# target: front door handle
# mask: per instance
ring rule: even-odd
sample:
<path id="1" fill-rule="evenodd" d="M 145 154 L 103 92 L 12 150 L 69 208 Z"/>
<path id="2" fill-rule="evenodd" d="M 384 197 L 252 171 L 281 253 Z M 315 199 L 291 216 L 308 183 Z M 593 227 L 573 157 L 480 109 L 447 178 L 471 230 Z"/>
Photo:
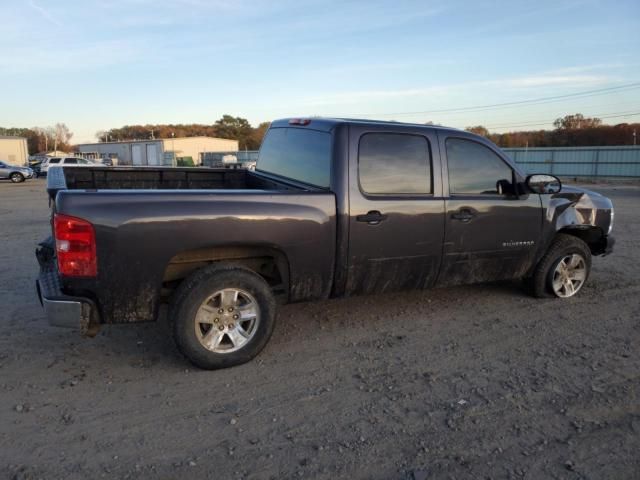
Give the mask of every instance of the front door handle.
<path id="1" fill-rule="evenodd" d="M 461 222 L 466 223 L 473 219 L 475 217 L 475 213 L 469 209 L 460 209 L 460 210 L 452 214 L 451 217 L 453 219 L 461 221 Z"/>
<path id="2" fill-rule="evenodd" d="M 371 225 L 376 225 L 387 218 L 387 215 L 382 214 L 380 211 L 374 211 L 370 211 L 364 215 L 359 215 L 355 217 L 358 222 L 365 222 Z"/>

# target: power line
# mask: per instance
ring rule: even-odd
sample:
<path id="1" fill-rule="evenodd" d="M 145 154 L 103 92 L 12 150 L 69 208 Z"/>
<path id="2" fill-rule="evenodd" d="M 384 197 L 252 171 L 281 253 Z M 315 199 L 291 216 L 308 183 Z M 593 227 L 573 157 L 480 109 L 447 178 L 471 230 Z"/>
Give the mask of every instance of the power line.
<path id="1" fill-rule="evenodd" d="M 517 101 L 475 106 L 431 110 L 425 111 L 365 114 L 352 114 L 347 116 L 361 117 L 376 116 L 393 116 L 416 115 L 434 114 L 438 113 L 479 111 L 533 104 L 540 104 L 551 103 L 572 98 L 583 98 L 608 94 L 640 88 L 640 82 L 599 89 L 568 94 Z"/>
<path id="2" fill-rule="evenodd" d="M 495 129 L 508 128 L 527 126 L 540 126 L 547 125 L 553 123 L 556 119 L 545 121 L 540 120 L 534 122 L 541 122 L 539 123 L 526 123 L 518 124 L 496 125 L 488 125 L 484 127 L 488 129 L 491 128 Z M 601 119 L 627 117 L 640 115 L 640 112 L 636 111 L 631 111 L 627 112 L 614 112 L 610 114 L 598 115 L 594 115 L 592 116 Z"/>
<path id="3" fill-rule="evenodd" d="M 640 105 L 635 105 L 629 110 L 620 111 L 597 113 L 599 114 L 582 114 L 589 117 L 597 117 L 599 118 L 603 116 L 612 115 L 630 114 L 634 113 L 640 109 Z M 541 119 L 525 118 L 521 118 L 521 121 L 526 122 L 542 122 L 545 120 Z M 581 108 L 581 112 L 589 112 L 589 110 Z M 556 116 L 558 118 L 568 114 L 564 113 Z M 506 123 L 510 120 L 505 120 Z M 624 105 L 628 107 L 630 105 Z M 593 106 L 588 108 L 594 108 Z M 620 107 L 620 105 L 617 106 Z"/>

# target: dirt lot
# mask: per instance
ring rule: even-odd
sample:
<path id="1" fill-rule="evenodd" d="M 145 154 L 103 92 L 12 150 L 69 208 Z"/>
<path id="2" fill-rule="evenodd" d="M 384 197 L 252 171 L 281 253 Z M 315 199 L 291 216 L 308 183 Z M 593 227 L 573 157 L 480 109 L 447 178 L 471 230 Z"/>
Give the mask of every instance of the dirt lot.
<path id="1" fill-rule="evenodd" d="M 577 298 L 562 301 L 532 299 L 513 283 L 455 288 L 289 306 L 282 309 L 276 331 L 265 351 L 252 363 L 218 372 L 195 371 L 177 354 L 165 323 L 107 327 L 94 339 L 83 339 L 73 332 L 48 326 L 35 296 L 35 244 L 48 234 L 47 205 L 42 180 L 19 185 L 0 183 L 0 281 L 2 308 L 0 315 L 0 477 L 17 478 L 317 478 L 324 479 L 499 478 L 640 479 L 640 249 L 640 187 L 591 186 L 612 198 L 617 208 L 614 232 L 618 241 L 615 255 L 595 259 L 592 279 Z"/>

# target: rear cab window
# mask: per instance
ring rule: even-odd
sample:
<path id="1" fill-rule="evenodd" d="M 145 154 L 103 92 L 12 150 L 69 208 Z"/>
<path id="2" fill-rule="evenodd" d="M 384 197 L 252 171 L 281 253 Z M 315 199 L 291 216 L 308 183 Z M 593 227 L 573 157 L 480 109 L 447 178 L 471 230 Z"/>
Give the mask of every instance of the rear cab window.
<path id="1" fill-rule="evenodd" d="M 431 157 L 429 141 L 421 135 L 390 133 L 367 133 L 360 138 L 358 160 L 358 173 L 361 191 L 367 195 L 426 195 L 432 193 Z"/>
<path id="2" fill-rule="evenodd" d="M 283 127 L 281 128 L 271 128 L 267 133 L 260 149 L 256 170 L 263 172 L 277 175 L 317 187 L 328 189 L 330 187 L 332 138 L 331 133 L 305 128 Z"/>
<path id="3" fill-rule="evenodd" d="M 61 158 L 52 158 L 48 160 L 49 165 L 50 164 L 56 164 L 60 163 Z"/>

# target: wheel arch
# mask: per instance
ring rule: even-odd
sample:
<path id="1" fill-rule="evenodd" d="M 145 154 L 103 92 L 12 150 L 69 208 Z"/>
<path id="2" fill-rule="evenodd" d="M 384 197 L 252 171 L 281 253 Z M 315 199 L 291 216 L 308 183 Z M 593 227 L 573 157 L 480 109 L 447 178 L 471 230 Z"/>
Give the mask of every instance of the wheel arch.
<path id="1" fill-rule="evenodd" d="M 585 242 L 588 246 L 593 256 L 603 254 L 606 247 L 606 237 L 602 229 L 596 226 L 580 226 L 567 226 L 556 231 L 556 235 L 561 234 L 565 234 L 573 236 Z"/>
<path id="2" fill-rule="evenodd" d="M 170 259 L 165 267 L 162 280 L 162 296 L 167 297 L 181 282 L 195 271 L 206 266 L 216 263 L 241 266 L 250 270 L 261 276 L 270 286 L 279 302 L 286 303 L 289 297 L 290 275 L 290 269 L 287 255 L 279 249 L 271 246 L 220 246 L 191 249 L 179 252 Z"/>

